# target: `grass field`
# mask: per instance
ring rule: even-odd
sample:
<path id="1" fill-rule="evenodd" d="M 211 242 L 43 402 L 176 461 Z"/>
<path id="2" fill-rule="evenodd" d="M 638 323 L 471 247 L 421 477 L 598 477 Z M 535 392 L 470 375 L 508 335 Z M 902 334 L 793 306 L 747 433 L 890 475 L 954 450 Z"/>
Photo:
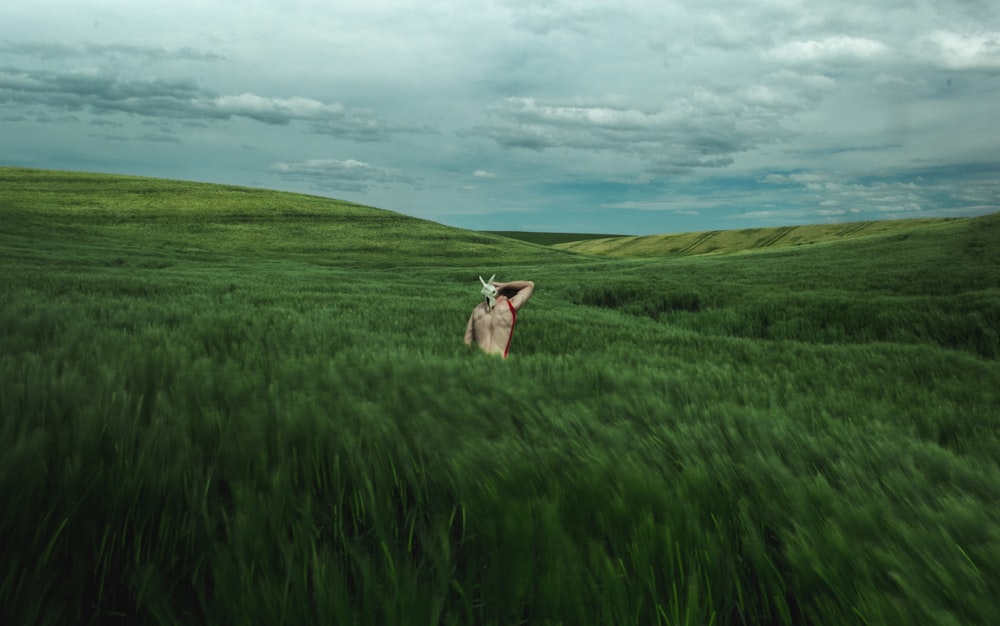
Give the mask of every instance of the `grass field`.
<path id="1" fill-rule="evenodd" d="M 4 624 L 639 624 L 994 624 L 1000 609 L 1000 293 L 1000 214 L 894 229 L 836 242 L 739 254 L 631 259 L 583 255 L 316 197 L 152 179 L 0 168 L 0 615 Z M 482 274 L 499 280 L 534 279 L 537 292 L 520 314 L 509 360 L 491 358 L 461 344 Z"/>
<path id="2" fill-rule="evenodd" d="M 599 234 L 585 233 L 560 233 L 544 232 L 522 231 L 482 231 L 487 233 L 543 245 L 551 246 L 573 242 L 578 242 L 599 239 L 603 240 L 610 238 L 620 237 L 620 235 Z"/>
<path id="3" fill-rule="evenodd" d="M 585 254 L 630 258 L 655 258 L 712 254 L 726 254 L 764 249 L 838 242 L 861 237 L 893 235 L 898 237 L 929 228 L 937 228 L 951 220 L 946 218 L 856 222 L 776 227 L 639 236 L 579 236 L 569 235 L 563 238 L 538 241 L 559 249 Z"/>

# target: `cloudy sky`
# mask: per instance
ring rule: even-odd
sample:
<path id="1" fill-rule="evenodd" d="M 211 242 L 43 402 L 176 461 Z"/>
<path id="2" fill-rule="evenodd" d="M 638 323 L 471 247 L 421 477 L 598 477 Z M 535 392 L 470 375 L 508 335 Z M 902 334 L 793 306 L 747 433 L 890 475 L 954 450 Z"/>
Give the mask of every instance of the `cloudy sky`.
<path id="1" fill-rule="evenodd" d="M 616 0 L 231 0 L 38 0 L 4 3 L 0 11 L 0 164 L 142 175 L 282 189 L 346 199 L 466 228 L 643 234 L 906 217 L 974 215 L 1000 211 L 1000 4 L 992 0 L 875 0 L 820 3 L 804 0 Z"/>

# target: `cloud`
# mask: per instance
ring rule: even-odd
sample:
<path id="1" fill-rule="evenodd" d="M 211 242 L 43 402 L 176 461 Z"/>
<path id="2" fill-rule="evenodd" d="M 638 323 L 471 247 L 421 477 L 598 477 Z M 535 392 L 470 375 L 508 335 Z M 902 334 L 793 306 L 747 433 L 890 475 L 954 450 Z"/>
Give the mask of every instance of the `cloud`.
<path id="1" fill-rule="evenodd" d="M 172 49 L 156 46 L 85 43 L 70 45 L 61 43 L 40 41 L 20 42 L 0 40 L 0 52 L 13 56 L 31 57 L 47 61 L 60 60 L 71 60 L 78 63 L 83 57 L 98 57 L 108 59 L 122 59 L 134 63 L 138 61 L 158 61 L 177 60 L 200 61 L 225 61 L 225 56 L 214 52 L 201 50 L 186 46 Z"/>
<path id="2" fill-rule="evenodd" d="M 797 173 L 781 174 L 773 173 L 766 176 L 762 181 L 769 184 L 801 184 L 805 186 L 821 183 L 825 178 L 820 175 L 815 173 Z"/>
<path id="3" fill-rule="evenodd" d="M 180 143 L 179 139 L 171 135 L 166 134 L 146 133 L 139 136 L 128 136 L 120 134 L 110 133 L 104 134 L 91 134 L 92 137 L 108 141 L 113 141 L 125 143 L 138 140 L 149 143 L 176 144 Z"/>
<path id="4" fill-rule="evenodd" d="M 900 92 L 916 93 L 927 89 L 928 85 L 926 79 L 920 78 L 911 78 L 894 74 L 883 72 L 876 77 L 873 84 L 878 87 Z"/>
<path id="5" fill-rule="evenodd" d="M 780 63 L 795 64 L 805 64 L 832 61 L 840 62 L 863 61 L 890 53 L 890 47 L 880 41 L 866 38 L 839 35 L 816 40 L 801 40 L 784 43 L 770 50 L 765 56 Z"/>
<path id="6" fill-rule="evenodd" d="M 599 30 L 601 25 L 616 13 L 607 7 L 589 6 L 578 0 L 505 0 L 501 3 L 508 9 L 511 20 L 516 28 L 538 35 L 550 35 L 554 33 L 569 33 L 581 36 L 585 36 Z"/>
<path id="7" fill-rule="evenodd" d="M 769 85 L 757 83 L 733 89 L 694 88 L 686 94 L 677 95 L 654 107 L 604 101 L 551 102 L 512 96 L 490 110 L 492 124 L 475 128 L 473 133 L 490 138 L 503 147 L 534 150 L 561 149 L 595 151 L 638 157 L 648 164 L 647 172 L 654 175 L 670 174 L 704 168 L 723 168 L 733 164 L 735 155 L 775 141 L 784 135 L 782 121 L 812 107 L 828 84 L 811 75 L 794 82 L 784 75 Z"/>
<path id="8" fill-rule="evenodd" d="M 409 176 L 404 175 L 395 170 L 376 166 L 366 162 L 355 160 L 315 159 L 295 162 L 280 162 L 272 165 L 270 170 L 289 181 L 306 182 L 317 188 L 353 192 L 362 192 L 377 187 L 383 188 L 399 184 L 418 187 L 419 181 Z"/>
<path id="9" fill-rule="evenodd" d="M 991 203 L 995 208 L 1000 185 L 996 180 L 997 164 L 980 164 L 970 163 L 960 168 L 940 167 L 904 170 L 860 177 L 847 177 L 812 171 L 768 174 L 760 182 L 770 185 L 790 190 L 799 197 L 804 216 L 818 216 L 851 215 L 865 212 L 882 219 L 904 217 L 912 213 L 943 214 L 964 204 L 969 211 Z M 955 193 L 956 173 L 961 179 L 961 192 Z M 771 193 L 765 190 L 761 192 L 765 197 Z"/>
<path id="10" fill-rule="evenodd" d="M 618 209 L 638 211 L 663 212 L 668 212 L 679 215 L 697 216 L 701 212 L 695 208 L 696 204 L 692 198 L 673 199 L 662 199 L 639 201 L 622 201 L 602 204 L 600 208 L 611 209 Z"/>
<path id="11" fill-rule="evenodd" d="M 346 108 L 340 103 L 325 103 L 312 99 L 299 97 L 283 98 L 262 97 L 252 93 L 245 93 L 240 95 L 230 96 L 219 96 L 206 100 L 203 104 L 206 109 L 215 115 L 226 117 L 239 116 L 274 125 L 285 125 L 294 120 L 313 120 L 320 121 L 344 118 Z"/>
<path id="12" fill-rule="evenodd" d="M 0 102 L 40 106 L 73 111 L 88 111 L 98 114 L 124 113 L 146 117 L 194 120 L 224 120 L 240 117 L 271 125 L 287 125 L 294 122 L 306 122 L 311 124 L 315 132 L 362 141 L 386 140 L 390 133 L 411 130 L 401 126 L 388 126 L 367 112 L 348 108 L 338 102 L 323 102 L 315 99 L 294 96 L 281 98 L 267 97 L 248 92 L 237 95 L 221 95 L 210 92 L 191 80 L 129 79 L 110 72 L 94 70 L 54 72 L 34 70 L 2 69 L 0 73 Z"/>
<path id="13" fill-rule="evenodd" d="M 928 38 L 931 45 L 931 49 L 936 53 L 934 58 L 941 67 L 953 70 L 984 70 L 995 71 L 1000 70 L 1000 32 L 996 31 L 963 34 L 942 30 L 934 31 Z"/>
<path id="14" fill-rule="evenodd" d="M 418 4 L 395 0 L 360 2 L 253 3 L 249 10 L 234 12 L 210 3 L 152 1 L 137 13 L 120 0 L 108 0 L 96 6 L 41 0 L 37 8 L 3 11 L 0 33 L 0 160 L 47 167 L 98 167 L 123 172 L 277 187 L 297 191 L 328 189 L 374 206 L 402 207 L 420 216 L 453 215 L 472 209 L 499 216 L 522 212 L 516 223 L 556 223 L 560 211 L 570 225 L 583 211 L 620 233 L 623 213 L 650 217 L 641 230 L 669 229 L 677 211 L 698 210 L 700 225 L 719 227 L 726 215 L 755 210 L 783 221 L 862 210 L 867 218 L 886 214 L 891 207 L 949 208 L 999 206 L 997 166 L 972 178 L 959 169 L 936 177 L 915 167 L 995 159 L 998 141 L 991 133 L 1000 69 L 1000 38 L 994 6 L 985 0 L 913 4 L 894 0 L 822 6 L 797 0 L 672 2 L 580 0 L 496 0 L 471 11 L 457 0 Z M 660 222 L 652 209 L 663 200 L 676 200 Z M 145 142 L 140 146 L 102 144 L 93 137 Z M 918 187 L 894 185 L 892 176 Z"/>

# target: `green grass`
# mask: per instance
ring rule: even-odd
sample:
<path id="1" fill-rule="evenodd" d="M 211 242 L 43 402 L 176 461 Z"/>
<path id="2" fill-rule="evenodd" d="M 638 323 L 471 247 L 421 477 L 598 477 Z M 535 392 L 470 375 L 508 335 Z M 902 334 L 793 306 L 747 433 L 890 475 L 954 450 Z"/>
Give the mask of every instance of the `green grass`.
<path id="1" fill-rule="evenodd" d="M 518 240 L 549 246 L 571 242 L 585 241 L 596 239 L 605 239 L 615 237 L 620 237 L 620 235 L 600 234 L 570 233 L 541 232 L 527 231 L 482 231 L 491 234 L 498 235 Z"/>
<path id="2" fill-rule="evenodd" d="M 858 222 L 837 224 L 808 225 L 638 236 L 595 236 L 586 238 L 573 236 L 561 239 L 552 239 L 551 243 L 555 248 L 579 253 L 624 258 L 656 258 L 710 254 L 727 254 L 765 249 L 838 242 L 859 237 L 906 236 L 928 228 L 933 229 L 951 222 L 953 218 L 939 218 Z"/>
<path id="3" fill-rule="evenodd" d="M 282 260 L 299 259 L 340 267 L 388 267 L 478 262 L 501 264 L 552 258 L 552 250 L 484 233 L 461 230 L 383 210 L 319 197 L 289 194 L 259 189 L 105 175 L 91 176 L 61 172 L 0 168 L 0 181 L 6 230 L 13 244 L 31 247 L 35 238 L 72 238 L 72 243 L 118 250 L 125 254 L 160 259 L 152 262 L 172 263 L 176 259 L 211 261 L 235 254 Z"/>
<path id="4" fill-rule="evenodd" d="M 0 169 L 0 574 L 0 615 L 10 624 L 763 624 L 991 624 L 1000 610 L 995 591 L 1000 580 L 1000 263 L 998 215 L 945 222 L 909 232 L 744 254 L 658 259 L 612 259 L 578 255 L 316 197 L 152 179 Z M 537 292 L 521 314 L 507 362 L 464 348 L 460 338 L 482 273 L 503 280 L 532 278 Z"/>

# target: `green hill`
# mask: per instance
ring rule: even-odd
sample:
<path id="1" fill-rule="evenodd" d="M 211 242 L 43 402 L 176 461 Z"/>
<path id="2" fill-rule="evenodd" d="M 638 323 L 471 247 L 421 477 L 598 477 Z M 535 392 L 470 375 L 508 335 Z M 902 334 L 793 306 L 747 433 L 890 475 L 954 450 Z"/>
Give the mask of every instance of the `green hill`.
<path id="1" fill-rule="evenodd" d="M 900 236 L 927 228 L 936 228 L 955 219 L 911 219 L 763 228 L 639 236 L 624 236 L 557 242 L 553 247 L 564 250 L 585 254 L 618 257 L 648 258 L 713 254 L 723 254 L 793 246 L 803 246 L 848 240 L 852 238 L 883 235 Z"/>
<path id="2" fill-rule="evenodd" d="M 480 262 L 487 266 L 553 258 L 552 250 L 495 236 L 458 229 L 388 211 L 327 198 L 260 189 L 114 175 L 0 168 L 0 194 L 7 235 L 27 238 L 70 237 L 75 244 L 94 246 L 108 245 L 139 254 L 163 252 L 197 258 L 250 254 L 274 258 L 311 258 L 319 262 L 387 266 Z"/>
<path id="3" fill-rule="evenodd" d="M 740 253 L 628 259 L 585 255 L 453 228 L 336 200 L 262 190 L 130 177 L 0 168 L 0 614 L 5 624 L 85 624 L 622 625 L 992 624 L 1000 611 L 1000 508 L 1000 215 L 948 221 L 861 236 Z M 499 280 L 532 279 L 536 292 L 518 316 L 509 360 L 499 360 L 462 345 L 466 319 L 480 298 L 478 276 L 496 273 Z"/>
<path id="4" fill-rule="evenodd" d="M 502 236 L 518 240 L 550 246 L 557 244 L 582 241 L 594 239 L 606 239 L 616 237 L 621 237 L 621 235 L 576 233 L 539 232 L 531 231 L 481 231 L 488 233 Z"/>

